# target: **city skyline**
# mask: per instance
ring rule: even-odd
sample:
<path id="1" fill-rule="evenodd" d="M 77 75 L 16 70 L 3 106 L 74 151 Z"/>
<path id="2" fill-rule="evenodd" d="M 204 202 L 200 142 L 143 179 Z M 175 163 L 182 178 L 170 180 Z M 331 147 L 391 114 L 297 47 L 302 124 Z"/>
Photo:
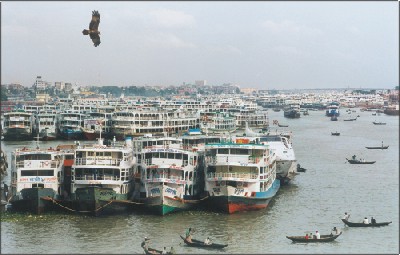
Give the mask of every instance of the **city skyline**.
<path id="1" fill-rule="evenodd" d="M 82 86 L 161 86 L 180 85 L 184 83 L 194 84 L 196 80 L 206 80 L 208 85 L 219 85 L 230 83 L 244 88 L 267 89 L 314 89 L 354 87 L 391 89 L 399 85 L 399 10 L 397 1 L 385 2 L 200 2 L 1 2 L 2 23 L 1 27 L 2 35 L 2 84 L 18 83 L 24 86 L 31 86 L 35 81 L 36 76 L 42 76 L 44 80 L 52 82 L 63 81 Z M 98 10 L 101 16 L 100 29 L 101 44 L 96 48 L 87 36 L 82 35 L 82 30 L 87 29 L 93 10 Z"/>

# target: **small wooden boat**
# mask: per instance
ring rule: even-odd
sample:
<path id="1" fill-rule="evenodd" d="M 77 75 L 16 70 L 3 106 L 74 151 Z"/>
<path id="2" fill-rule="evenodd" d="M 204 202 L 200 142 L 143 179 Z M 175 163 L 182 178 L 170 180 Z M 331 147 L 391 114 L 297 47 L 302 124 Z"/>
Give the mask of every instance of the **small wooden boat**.
<path id="1" fill-rule="evenodd" d="M 350 222 L 345 219 L 342 219 L 342 220 L 347 226 L 352 227 L 375 227 L 386 226 L 393 222 L 390 221 L 390 222 L 371 223 L 367 224 L 363 223 Z"/>
<path id="2" fill-rule="evenodd" d="M 340 136 L 340 133 L 338 132 L 331 132 L 331 135 L 336 136 Z"/>
<path id="3" fill-rule="evenodd" d="M 373 164 L 377 161 L 366 161 L 362 159 L 358 160 L 360 159 L 348 159 L 346 158 L 347 161 L 351 164 Z"/>
<path id="4" fill-rule="evenodd" d="M 146 255 L 157 254 L 162 254 L 162 252 L 163 251 L 159 250 L 152 248 L 148 247 L 147 250 L 145 247 L 141 247 L 143 248 Z M 166 254 L 172 254 L 171 252 L 167 252 Z"/>
<path id="5" fill-rule="evenodd" d="M 310 238 L 312 239 L 306 239 L 305 236 L 287 236 L 285 237 L 295 242 L 307 243 L 324 242 L 329 242 L 333 241 L 343 233 L 341 231 L 339 234 L 335 235 L 331 234 L 327 235 L 321 235 L 319 239 Z"/>
<path id="6" fill-rule="evenodd" d="M 386 123 L 382 122 L 373 122 L 374 125 L 386 125 Z"/>
<path id="7" fill-rule="evenodd" d="M 184 237 L 180 235 L 180 236 L 184 241 L 186 245 L 193 247 L 203 248 L 214 249 L 220 249 L 224 248 L 228 246 L 227 244 L 222 244 L 212 243 L 208 245 L 205 245 L 203 241 L 198 240 L 194 239 L 192 239 L 192 243 L 187 241 Z"/>
<path id="8" fill-rule="evenodd" d="M 288 127 L 288 125 L 278 124 L 279 127 Z"/>

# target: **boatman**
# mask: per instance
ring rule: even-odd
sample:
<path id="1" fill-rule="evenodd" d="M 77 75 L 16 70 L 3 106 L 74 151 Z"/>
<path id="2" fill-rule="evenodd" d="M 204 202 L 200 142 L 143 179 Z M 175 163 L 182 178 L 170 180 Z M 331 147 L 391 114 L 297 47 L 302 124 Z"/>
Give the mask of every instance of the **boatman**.
<path id="1" fill-rule="evenodd" d="M 192 243 L 192 239 L 191 234 L 192 234 L 192 230 L 190 227 L 186 232 L 186 240 L 191 243 Z"/>
<path id="2" fill-rule="evenodd" d="M 148 246 L 149 242 L 150 239 L 146 237 L 145 237 L 144 241 L 141 243 L 141 247 L 146 250 L 148 250 Z"/>
<path id="3" fill-rule="evenodd" d="M 369 224 L 368 219 L 366 216 L 363 221 L 364 224 Z"/>
<path id="4" fill-rule="evenodd" d="M 346 211 L 342 219 L 344 219 L 348 221 L 348 220 L 350 216 L 349 213 L 348 215 Z"/>

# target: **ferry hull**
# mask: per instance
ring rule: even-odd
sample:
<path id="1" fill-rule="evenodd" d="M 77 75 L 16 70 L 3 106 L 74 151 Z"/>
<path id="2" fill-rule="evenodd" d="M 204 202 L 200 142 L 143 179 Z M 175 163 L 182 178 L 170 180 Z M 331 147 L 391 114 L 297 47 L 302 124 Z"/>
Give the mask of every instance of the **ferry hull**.
<path id="1" fill-rule="evenodd" d="M 222 195 L 220 196 L 210 196 L 208 199 L 208 203 L 210 207 L 229 214 L 232 214 L 237 212 L 258 210 L 267 208 L 268 205 L 271 200 L 276 194 L 280 187 L 280 180 L 275 180 L 272 186 L 268 191 L 264 192 L 255 192 L 254 196 L 249 197 L 247 196 Z"/>
<path id="2" fill-rule="evenodd" d="M 163 196 L 157 196 L 155 197 L 149 197 L 142 200 L 144 203 L 147 209 L 158 215 L 164 216 L 165 215 L 176 212 L 186 210 L 192 209 L 196 203 L 190 200 L 186 200 L 164 196 L 164 198 L 161 197 Z"/>
<path id="3" fill-rule="evenodd" d="M 59 134 L 61 138 L 68 140 L 81 140 L 83 137 L 83 133 L 80 131 L 76 131 L 68 129 L 69 130 L 61 130 Z"/>
<path id="4" fill-rule="evenodd" d="M 8 128 L 2 130 L 5 131 L 3 135 L 5 141 L 22 141 L 31 140 L 33 139 L 33 135 L 30 131 L 29 133 L 25 128 Z"/>
<path id="5" fill-rule="evenodd" d="M 56 140 L 56 133 L 54 132 L 49 132 L 46 130 L 42 130 L 39 134 L 39 140 L 42 141 L 51 141 Z"/>
<path id="6" fill-rule="evenodd" d="M 82 213 L 86 213 L 94 216 L 98 216 L 108 214 L 115 214 L 125 212 L 128 210 L 131 205 L 127 199 L 127 195 L 125 196 L 117 195 L 115 191 L 109 188 L 93 187 L 87 187 L 83 188 L 78 188 L 75 193 L 75 199 L 73 202 L 75 211 Z"/>
<path id="7" fill-rule="evenodd" d="M 22 199 L 16 198 L 18 197 L 13 197 L 10 202 L 12 206 L 12 210 L 22 212 L 28 212 L 36 214 L 42 214 L 42 213 L 55 210 L 54 205 L 51 201 L 56 195 L 54 190 L 50 188 L 29 188 L 21 190 Z M 51 198 L 49 199 L 44 199 L 42 198 Z"/>

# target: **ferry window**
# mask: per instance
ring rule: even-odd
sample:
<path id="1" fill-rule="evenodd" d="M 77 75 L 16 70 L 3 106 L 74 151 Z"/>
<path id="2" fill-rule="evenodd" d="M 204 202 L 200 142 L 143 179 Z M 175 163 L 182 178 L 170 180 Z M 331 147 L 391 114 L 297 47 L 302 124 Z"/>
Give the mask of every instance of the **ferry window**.
<path id="1" fill-rule="evenodd" d="M 186 161 L 188 160 L 188 155 L 187 154 L 183 154 L 183 160 L 187 160 Z"/>
<path id="2" fill-rule="evenodd" d="M 182 154 L 181 153 L 177 153 L 176 155 L 175 153 L 175 158 L 178 159 L 182 159 Z"/>
<path id="3" fill-rule="evenodd" d="M 65 159 L 74 159 L 74 156 L 72 155 L 65 155 Z"/>
<path id="4" fill-rule="evenodd" d="M 145 159 L 151 159 L 152 157 L 152 153 L 145 153 Z"/>
<path id="5" fill-rule="evenodd" d="M 76 154 L 76 158 L 82 158 L 83 154 L 81 151 L 78 151 Z"/>
<path id="6" fill-rule="evenodd" d="M 54 176 L 54 170 L 21 170 L 21 176 Z"/>
<path id="7" fill-rule="evenodd" d="M 104 155 L 108 157 L 112 156 L 111 155 L 111 152 L 105 152 Z"/>
<path id="8" fill-rule="evenodd" d="M 160 158 L 166 158 L 167 155 L 165 154 L 168 154 L 164 152 L 160 152 Z"/>
<path id="9" fill-rule="evenodd" d="M 88 154 L 89 157 L 93 157 L 94 156 L 94 152 L 93 151 L 89 151 Z"/>
<path id="10" fill-rule="evenodd" d="M 44 188 L 44 184 L 36 183 L 37 184 L 32 184 L 33 189 L 35 187 L 41 188 Z"/>
<path id="11" fill-rule="evenodd" d="M 229 154 L 229 149 L 225 148 L 222 148 L 218 149 L 218 154 Z"/>
<path id="12" fill-rule="evenodd" d="M 174 153 L 167 153 L 168 155 L 169 160 L 170 159 L 174 159 Z"/>

